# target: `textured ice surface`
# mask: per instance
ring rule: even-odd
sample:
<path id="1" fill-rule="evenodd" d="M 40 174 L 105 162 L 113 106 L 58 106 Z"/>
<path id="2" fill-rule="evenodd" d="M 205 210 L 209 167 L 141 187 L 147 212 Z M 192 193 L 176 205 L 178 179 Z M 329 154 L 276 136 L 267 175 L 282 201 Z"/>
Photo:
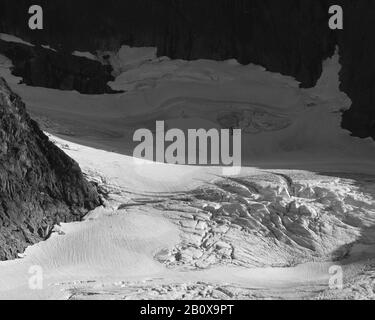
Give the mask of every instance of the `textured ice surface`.
<path id="1" fill-rule="evenodd" d="M 0 264 L 0 297 L 57 297 L 77 299 L 96 298 L 161 298 L 182 299 L 209 298 L 220 299 L 352 297 L 361 288 L 358 297 L 371 297 L 373 286 L 363 290 L 363 282 L 370 286 L 373 268 L 367 259 L 373 259 L 374 238 L 375 150 L 373 140 L 355 138 L 340 128 L 341 112 L 352 103 L 339 89 L 338 74 L 340 68 L 337 55 L 325 62 L 323 74 L 315 89 L 299 89 L 296 80 L 268 72 L 256 65 L 240 66 L 234 61 L 217 62 L 204 60 L 187 61 L 156 58 L 153 48 L 139 49 L 123 48 L 121 52 L 110 54 L 109 59 L 118 74 L 111 87 L 126 90 L 123 94 L 92 96 L 20 85 L 9 73 L 10 62 L 4 59 L 0 71 L 27 103 L 29 110 L 46 131 L 60 137 L 51 137 L 62 149 L 79 162 L 88 178 L 96 182 L 106 200 L 106 206 L 91 213 L 84 222 L 72 225 L 62 225 L 49 240 L 28 249 L 23 259 Z M 243 128 L 243 167 L 238 177 L 225 177 L 221 167 L 200 167 L 178 166 L 150 162 L 140 163 L 130 157 L 133 147 L 131 138 L 135 128 L 153 128 L 156 120 L 165 120 L 168 126 L 186 129 L 192 125 L 222 128 L 231 126 Z M 28 290 L 28 266 L 39 263 L 45 270 L 45 289 L 37 292 Z M 344 292 L 328 291 L 329 267 L 338 263 L 343 267 L 346 281 Z"/>

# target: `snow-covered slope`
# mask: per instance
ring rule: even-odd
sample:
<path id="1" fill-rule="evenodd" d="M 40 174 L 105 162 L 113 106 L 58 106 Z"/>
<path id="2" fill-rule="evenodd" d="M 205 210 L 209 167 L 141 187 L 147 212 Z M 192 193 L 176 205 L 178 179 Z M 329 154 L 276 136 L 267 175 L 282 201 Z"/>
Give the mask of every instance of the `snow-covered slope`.
<path id="1" fill-rule="evenodd" d="M 41 122 L 46 130 L 74 141 L 100 148 L 125 154 L 132 155 L 134 144 L 132 140 L 134 131 L 139 128 L 155 128 L 155 120 L 165 120 L 167 127 L 193 128 L 200 127 L 239 127 L 243 129 L 243 161 L 245 165 L 256 166 L 279 166 L 286 162 L 289 168 L 295 167 L 300 168 L 306 163 L 330 162 L 332 168 L 332 163 L 372 161 L 375 152 L 373 140 L 353 138 L 347 131 L 340 129 L 341 112 L 347 109 L 352 102 L 339 90 L 338 75 L 340 68 L 337 55 L 325 62 L 325 71 L 316 88 L 302 91 L 294 79 L 268 72 L 260 67 L 252 65 L 242 66 L 233 61 L 220 62 L 200 60 L 190 62 L 151 57 L 155 52 L 146 47 L 143 55 L 138 48 L 134 52 L 126 46 L 117 54 L 100 53 L 99 58 L 105 56 L 113 65 L 118 78 L 110 85 L 117 90 L 126 90 L 124 94 L 106 95 L 82 95 L 77 93 L 16 85 L 17 80 L 9 76 L 9 61 L 2 63 L 1 73 L 14 84 L 13 89 L 24 98 L 32 115 Z"/>
<path id="2" fill-rule="evenodd" d="M 137 298 L 142 297 L 192 298 L 205 297 L 211 298 L 294 297 L 314 297 L 317 292 L 325 293 L 330 275 L 328 271 L 331 264 L 341 264 L 348 279 L 358 274 L 356 263 L 373 256 L 375 216 L 374 141 L 354 138 L 340 127 L 341 111 L 350 106 L 350 100 L 339 91 L 338 74 L 340 68 L 337 54 L 325 62 L 323 75 L 315 88 L 304 90 L 291 78 L 268 72 L 255 65 L 242 66 L 234 61 L 218 62 L 203 60 L 189 62 L 155 57 L 153 49 L 135 50 L 127 47 L 118 53 L 99 53 L 98 60 L 105 59 L 114 65 L 117 78 L 110 86 L 126 91 L 122 94 L 93 96 L 21 85 L 9 73 L 10 61 L 3 58 L 0 72 L 25 101 L 30 111 L 57 144 L 79 163 L 90 179 L 96 181 L 107 199 L 106 206 L 91 213 L 83 223 L 61 226 L 50 240 L 28 249 L 22 260 L 0 264 L 0 296 L 85 298 L 90 295 L 96 297 Z M 153 128 L 156 120 L 165 120 L 168 126 L 182 128 L 235 126 L 243 129 L 243 167 L 238 177 L 224 177 L 220 167 L 195 167 L 139 162 L 130 157 L 133 149 L 132 134 L 138 128 Z M 41 265 L 45 271 L 45 288 L 40 291 L 27 290 L 28 266 Z"/>
<path id="3" fill-rule="evenodd" d="M 0 264 L 0 297 L 13 298 L 195 298 L 203 297 L 210 298 L 286 298 L 315 297 L 317 293 L 327 291 L 331 265 L 342 265 L 348 280 L 362 270 L 361 262 L 371 258 L 375 242 L 373 235 L 375 201 L 374 200 L 375 179 L 368 175 L 318 175 L 305 171 L 245 169 L 237 179 L 218 178 L 220 168 L 201 168 L 150 163 L 143 172 L 138 162 L 129 157 L 74 144 L 55 137 L 50 138 L 79 163 L 90 179 L 97 182 L 107 200 L 104 208 L 99 208 L 89 214 L 83 222 L 56 227 L 55 232 L 49 240 L 29 248 L 22 259 Z M 43 271 L 43 290 L 31 290 L 29 286 L 33 266 L 41 266 Z M 350 257 L 349 261 L 329 262 L 346 256 Z"/>

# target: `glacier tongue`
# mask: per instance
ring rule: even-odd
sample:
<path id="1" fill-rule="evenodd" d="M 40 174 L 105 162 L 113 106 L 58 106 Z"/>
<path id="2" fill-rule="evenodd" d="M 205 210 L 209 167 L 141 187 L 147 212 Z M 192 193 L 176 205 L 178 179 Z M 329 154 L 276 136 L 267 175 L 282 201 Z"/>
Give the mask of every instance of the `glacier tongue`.
<path id="1" fill-rule="evenodd" d="M 22 260 L 0 265 L 0 279 L 11 279 L 10 274 L 19 274 L 10 281 L 0 280 L 0 295 L 30 296 L 34 293 L 27 289 L 27 269 L 37 263 L 45 270 L 48 287 L 38 294 L 44 297 L 62 296 L 66 298 L 108 297 L 205 298 L 296 297 L 312 297 L 327 289 L 330 265 L 357 262 L 374 257 L 370 249 L 374 247 L 375 190 L 374 141 L 356 139 L 340 127 L 340 110 L 347 108 L 351 101 L 340 92 L 337 74 L 340 69 L 337 55 L 326 61 L 322 77 L 315 89 L 301 90 L 294 79 L 269 72 L 256 65 L 240 66 L 232 61 L 220 62 L 201 60 L 191 62 L 149 58 L 149 48 L 140 62 L 136 59 L 120 71 L 113 85 L 128 92 L 113 95 L 87 96 L 72 92 L 30 87 L 12 82 L 12 87 L 24 98 L 33 115 L 48 132 L 55 134 L 51 139 L 80 164 L 88 177 L 96 182 L 106 199 L 105 206 L 91 213 L 83 223 L 61 225 L 50 240 L 29 248 Z M 152 163 L 141 165 L 129 156 L 132 146 L 130 138 L 134 128 L 153 126 L 155 120 L 165 119 L 171 127 L 190 123 L 220 126 L 239 117 L 242 121 L 235 123 L 245 131 L 243 142 L 244 165 L 239 176 L 234 178 L 223 176 L 221 167 L 194 167 Z M 362 276 L 354 266 L 356 276 Z"/>

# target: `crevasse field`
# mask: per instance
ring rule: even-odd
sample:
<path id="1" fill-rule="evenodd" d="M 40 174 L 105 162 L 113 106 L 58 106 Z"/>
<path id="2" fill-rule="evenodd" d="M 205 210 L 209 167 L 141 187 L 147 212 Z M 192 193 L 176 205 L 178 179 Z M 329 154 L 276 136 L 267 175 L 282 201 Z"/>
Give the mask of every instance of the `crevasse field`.
<path id="1" fill-rule="evenodd" d="M 0 263 L 0 298 L 51 299 L 231 299 L 287 298 L 300 299 L 370 298 L 374 296 L 375 256 L 375 141 L 355 138 L 340 127 L 341 112 L 351 106 L 349 98 L 339 90 L 339 52 L 325 62 L 322 75 L 315 88 L 302 90 L 294 79 L 267 71 L 256 65 L 242 66 L 234 60 L 219 62 L 207 60 L 188 61 L 157 58 L 155 48 L 132 48 L 124 46 L 119 52 L 73 53 L 82 57 L 101 61 L 108 54 L 116 76 L 111 88 L 125 92 L 111 95 L 84 95 L 77 92 L 31 87 L 19 83 L 20 79 L 11 75 L 12 61 L 0 55 L 0 74 L 24 100 L 30 113 L 54 142 L 80 164 L 88 179 L 97 183 L 105 201 L 105 205 L 89 213 L 83 222 L 58 225 L 50 239 L 28 248 L 17 260 Z M 156 120 L 164 120 L 168 128 L 220 128 L 234 126 L 242 129 L 242 168 L 239 176 L 225 176 L 221 167 L 184 166 L 138 161 L 132 158 L 134 131 L 140 128 L 154 128 Z M 43 288 L 34 291 L 29 285 L 32 266 L 39 266 L 43 272 Z M 344 285 L 342 290 L 329 287 L 332 271 L 339 267 L 343 269 Z M 0 35 L 5 41 L 23 41 L 8 35 Z"/>

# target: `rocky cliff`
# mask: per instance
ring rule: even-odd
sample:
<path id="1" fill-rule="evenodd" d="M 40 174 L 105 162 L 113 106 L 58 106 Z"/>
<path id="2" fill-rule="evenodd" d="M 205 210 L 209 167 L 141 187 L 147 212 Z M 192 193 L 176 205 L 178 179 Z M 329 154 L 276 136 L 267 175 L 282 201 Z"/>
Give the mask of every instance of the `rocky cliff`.
<path id="1" fill-rule="evenodd" d="M 106 84 L 115 79 L 111 74 L 112 70 L 110 66 L 104 66 L 99 62 L 69 54 L 44 48 L 41 46 L 31 46 L 12 42 L 8 42 L 0 40 L 0 54 L 4 55 L 12 60 L 13 67 L 12 71 L 13 75 L 21 77 L 26 85 L 65 90 L 75 90 L 84 94 L 96 94 L 111 93 L 115 92 Z"/>
<path id="2" fill-rule="evenodd" d="M 340 48 L 341 62 L 343 66 L 340 77 L 341 81 L 341 88 L 351 99 L 353 103 L 351 109 L 343 115 L 343 127 L 349 129 L 357 136 L 362 138 L 371 137 L 375 139 L 375 40 L 373 34 L 375 27 L 375 1 L 369 0 L 353 1 L 355 0 L 345 0 L 345 27 L 344 32 L 340 32 L 338 39 L 338 43 Z"/>
<path id="3" fill-rule="evenodd" d="M 28 115 L 24 105 L 18 96 L 11 91 L 4 80 L 0 78 L 0 260 L 7 260 L 15 257 L 28 246 L 48 237 L 54 224 L 61 222 L 75 221 L 80 220 L 87 211 L 94 208 L 101 203 L 94 187 L 85 180 L 78 165 L 53 144 L 43 133 L 38 126 Z"/>
<path id="4" fill-rule="evenodd" d="M 241 63 L 246 64 L 251 62 L 265 66 L 269 70 L 293 76 L 300 81 L 303 87 L 312 87 L 321 74 L 322 60 L 331 55 L 338 44 L 340 49 L 342 68 L 341 80 L 343 89 L 353 101 L 353 107 L 343 116 L 343 126 L 361 137 L 375 136 L 375 101 L 374 90 L 375 46 L 371 31 L 375 26 L 375 2 L 371 0 L 173 0 L 82 0 L 78 1 L 64 0 L 47 1 L 43 0 L 0 0 L 0 31 L 17 35 L 33 43 L 48 44 L 60 50 L 70 51 L 75 50 L 86 51 L 100 49 L 116 49 L 122 44 L 134 46 L 157 46 L 159 55 L 186 59 L 207 58 L 220 60 L 230 58 L 237 58 Z M 344 6 L 345 18 L 344 31 L 333 31 L 328 28 L 328 9 L 331 4 L 338 4 Z M 41 4 L 44 10 L 44 30 L 32 31 L 27 27 L 28 7 L 32 4 Z"/>
<path id="5" fill-rule="evenodd" d="M 157 46 L 158 54 L 176 58 L 191 59 L 206 58 L 220 60 L 236 57 L 241 63 L 246 64 L 251 62 L 267 66 L 270 70 L 293 75 L 302 82 L 304 86 L 312 86 L 321 73 L 321 61 L 334 52 L 335 34 L 328 29 L 328 0 L 288 0 L 284 1 L 268 0 L 137 0 L 120 1 L 116 0 L 101 1 L 83 0 L 78 1 L 66 0 L 57 0 L 53 2 L 21 0 L 16 3 L 10 0 L 0 0 L 0 31 L 7 33 L 16 34 L 33 43 L 48 44 L 57 49 L 69 51 L 75 50 L 84 51 L 117 48 L 122 44 L 133 46 Z M 29 16 L 27 12 L 30 5 L 39 3 L 44 9 L 44 30 L 34 31 L 29 29 L 27 23 Z"/>

